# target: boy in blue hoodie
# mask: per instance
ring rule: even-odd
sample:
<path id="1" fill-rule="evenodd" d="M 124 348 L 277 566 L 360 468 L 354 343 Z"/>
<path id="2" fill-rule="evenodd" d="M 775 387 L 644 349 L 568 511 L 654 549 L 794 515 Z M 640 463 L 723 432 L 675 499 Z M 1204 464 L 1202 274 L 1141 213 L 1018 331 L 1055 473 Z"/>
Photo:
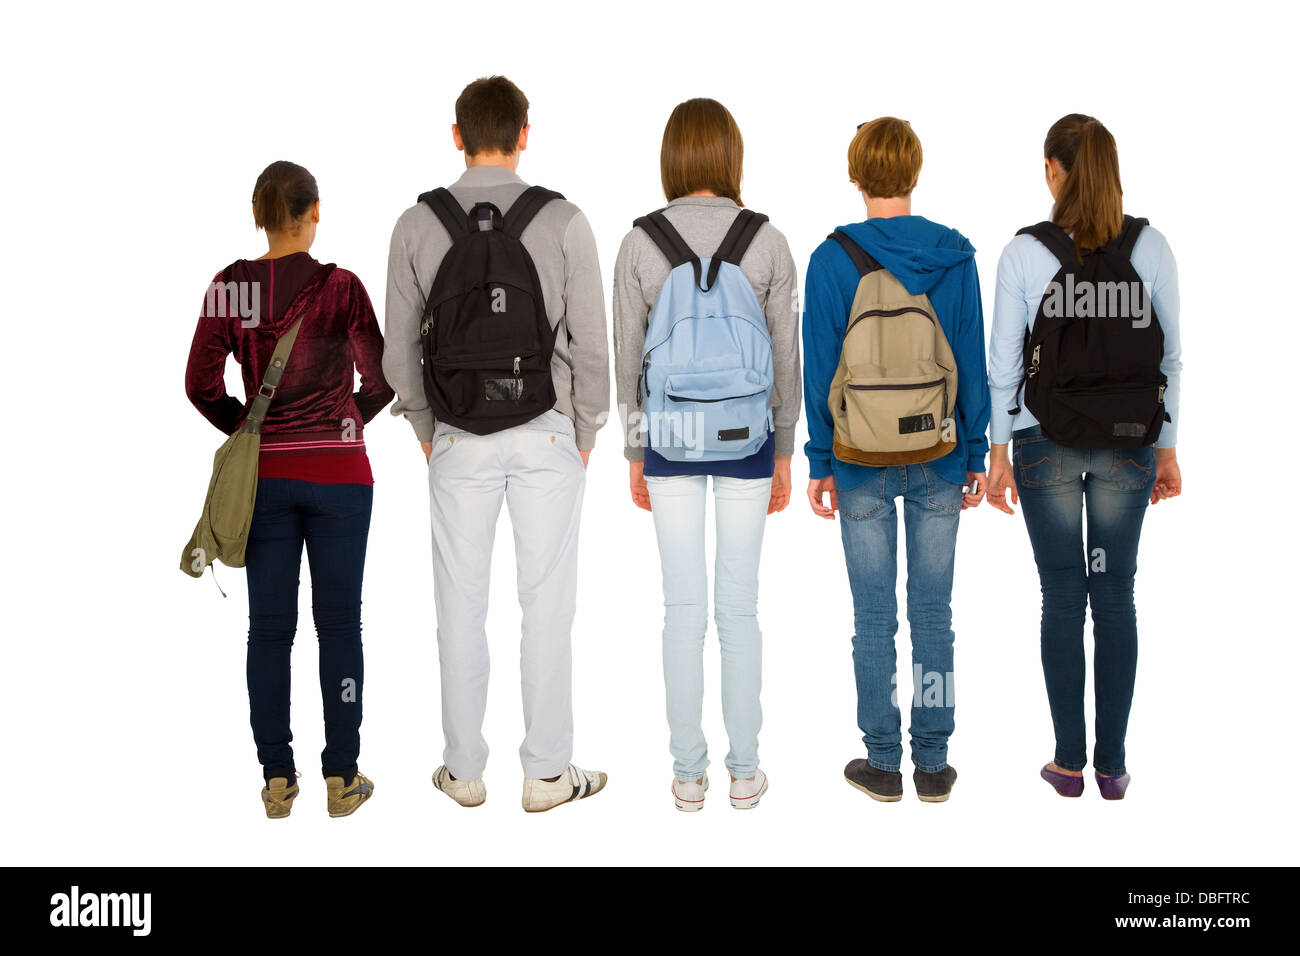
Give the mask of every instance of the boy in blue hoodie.
<path id="1" fill-rule="evenodd" d="M 947 743 L 953 729 L 951 595 L 959 514 L 983 500 L 990 406 L 981 300 L 973 246 L 959 232 L 911 214 L 911 195 L 921 169 L 922 146 L 907 122 L 886 116 L 860 126 L 848 152 L 850 177 L 865 199 L 868 220 L 840 228 L 914 295 L 927 294 L 957 364 L 957 394 L 950 423 L 956 447 L 947 456 L 922 464 L 873 467 L 841 461 L 833 455 L 833 422 L 828 400 L 860 275 L 844 246 L 829 238 L 814 251 L 807 272 L 803 330 L 805 395 L 810 438 L 805 447 L 810 466 L 809 501 L 816 515 L 833 520 L 838 509 L 854 610 L 853 656 L 858 694 L 858 719 L 868 757 L 851 761 L 844 770 L 849 783 L 879 801 L 901 800 L 901 729 L 894 638 L 898 628 L 896 595 L 898 525 L 895 498 L 903 498 L 907 562 L 907 607 L 912 647 L 911 748 L 917 797 L 930 803 L 947 800 L 957 773 L 947 762 Z"/>

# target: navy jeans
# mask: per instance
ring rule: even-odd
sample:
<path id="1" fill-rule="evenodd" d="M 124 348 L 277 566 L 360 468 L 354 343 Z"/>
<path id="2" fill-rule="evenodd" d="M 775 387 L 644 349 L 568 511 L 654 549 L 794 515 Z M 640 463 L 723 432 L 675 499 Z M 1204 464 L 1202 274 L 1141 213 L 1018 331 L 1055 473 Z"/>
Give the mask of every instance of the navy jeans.
<path id="1" fill-rule="evenodd" d="M 360 615 L 362 581 L 373 494 L 372 486 L 359 484 L 324 484 L 281 478 L 260 479 L 246 556 L 249 608 L 247 672 L 251 727 L 265 778 L 295 775 L 290 724 L 290 655 L 297 625 L 299 577 L 302 551 L 306 544 L 312 583 L 312 606 L 319 644 L 319 675 L 324 711 L 326 745 L 321 755 L 323 775 L 350 778 L 356 773 L 362 715 L 363 662 Z"/>
<path id="2" fill-rule="evenodd" d="M 1093 769 L 1108 776 L 1125 773 L 1125 739 L 1135 679 L 1137 652 L 1136 614 L 1133 595 L 1140 532 L 1155 477 L 1155 448 L 1086 450 L 1066 448 L 1043 436 L 1038 425 L 1013 434 L 1015 479 L 1039 573 L 1042 593 L 1041 654 L 1056 741 L 1054 762 L 1063 769 L 1083 770 L 1087 755 L 1084 703 L 1086 664 L 1084 644 L 1085 610 L 1091 605 L 1094 640 L 1095 742 Z"/>
<path id="3" fill-rule="evenodd" d="M 898 629 L 896 589 L 898 521 L 894 498 L 903 498 L 907 564 L 907 609 L 912 649 L 911 751 L 913 763 L 923 772 L 937 772 L 947 767 L 947 744 L 954 727 L 952 672 L 954 635 L 951 626 L 951 604 L 956 538 L 962 501 L 962 487 L 941 477 L 932 467 L 924 464 L 883 468 L 863 484 L 838 494 L 842 536 L 854 606 L 853 656 L 858 696 L 858 720 L 871 764 L 881 770 L 899 771 L 902 752 L 894 637 Z"/>

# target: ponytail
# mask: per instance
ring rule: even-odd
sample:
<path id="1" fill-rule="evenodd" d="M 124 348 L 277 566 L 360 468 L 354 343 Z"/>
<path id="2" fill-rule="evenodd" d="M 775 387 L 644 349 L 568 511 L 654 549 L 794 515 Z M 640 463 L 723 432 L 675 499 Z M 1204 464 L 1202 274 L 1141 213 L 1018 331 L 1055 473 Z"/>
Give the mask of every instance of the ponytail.
<path id="1" fill-rule="evenodd" d="M 1069 114 L 1056 122 L 1049 131 L 1044 144 L 1044 157 L 1059 161 L 1066 173 L 1053 210 L 1052 220 L 1073 236 L 1077 253 L 1098 248 L 1118 235 L 1123 223 L 1122 191 L 1116 145 L 1111 133 L 1095 118 L 1081 114 Z"/>
<path id="2" fill-rule="evenodd" d="M 257 228 L 270 232 L 291 231 L 295 236 L 301 227 L 300 221 L 313 204 L 320 200 L 315 178 L 303 167 L 288 161 L 276 161 L 265 168 L 256 181 L 252 198 L 254 220 Z"/>

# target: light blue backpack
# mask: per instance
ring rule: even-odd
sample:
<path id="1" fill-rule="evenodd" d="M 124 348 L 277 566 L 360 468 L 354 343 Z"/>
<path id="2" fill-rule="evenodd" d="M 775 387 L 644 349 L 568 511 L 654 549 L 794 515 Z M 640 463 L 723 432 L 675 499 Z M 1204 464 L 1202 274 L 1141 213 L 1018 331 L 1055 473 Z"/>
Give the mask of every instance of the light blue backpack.
<path id="1" fill-rule="evenodd" d="M 672 267 L 652 310 L 644 346 L 638 388 L 642 442 L 671 461 L 709 461 L 742 459 L 762 449 L 772 428 L 770 397 L 773 380 L 772 344 L 765 317 L 753 289 L 738 263 L 767 217 L 742 208 L 713 257 L 700 260 L 660 210 L 634 221 L 656 243 Z"/>

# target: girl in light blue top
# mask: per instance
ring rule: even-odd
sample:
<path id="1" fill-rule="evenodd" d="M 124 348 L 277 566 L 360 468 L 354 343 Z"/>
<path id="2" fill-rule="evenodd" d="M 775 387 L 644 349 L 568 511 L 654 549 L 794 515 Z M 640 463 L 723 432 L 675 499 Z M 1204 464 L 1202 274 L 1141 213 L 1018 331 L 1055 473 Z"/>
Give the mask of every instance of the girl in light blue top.
<path id="1" fill-rule="evenodd" d="M 999 264 L 988 363 L 992 410 L 988 501 L 996 508 L 1012 515 L 1011 504 L 1022 503 L 1042 589 L 1041 654 L 1056 739 L 1055 758 L 1040 773 L 1063 796 L 1081 796 L 1087 758 L 1084 713 L 1084 612 L 1090 605 L 1094 623 L 1095 744 L 1093 762 L 1098 788 L 1106 799 L 1122 798 L 1130 780 L 1124 761 L 1124 744 L 1136 670 L 1137 633 L 1133 589 L 1139 539 L 1146 506 L 1181 494 L 1181 478 L 1176 457 L 1181 359 L 1177 266 L 1162 233 L 1147 225 L 1139 234 L 1129 259 L 1146 289 L 1163 334 L 1164 403 L 1168 416 L 1153 447 L 1068 448 L 1049 438 L 1017 396 L 1025 374 L 1022 351 L 1045 292 L 1061 267 L 1056 255 L 1033 235 L 1018 235 L 1004 248 Z M 1053 198 L 1052 221 L 1071 236 L 1082 256 L 1116 239 L 1124 218 L 1115 139 L 1096 118 L 1071 113 L 1050 127 L 1044 146 L 1046 181 Z"/>

